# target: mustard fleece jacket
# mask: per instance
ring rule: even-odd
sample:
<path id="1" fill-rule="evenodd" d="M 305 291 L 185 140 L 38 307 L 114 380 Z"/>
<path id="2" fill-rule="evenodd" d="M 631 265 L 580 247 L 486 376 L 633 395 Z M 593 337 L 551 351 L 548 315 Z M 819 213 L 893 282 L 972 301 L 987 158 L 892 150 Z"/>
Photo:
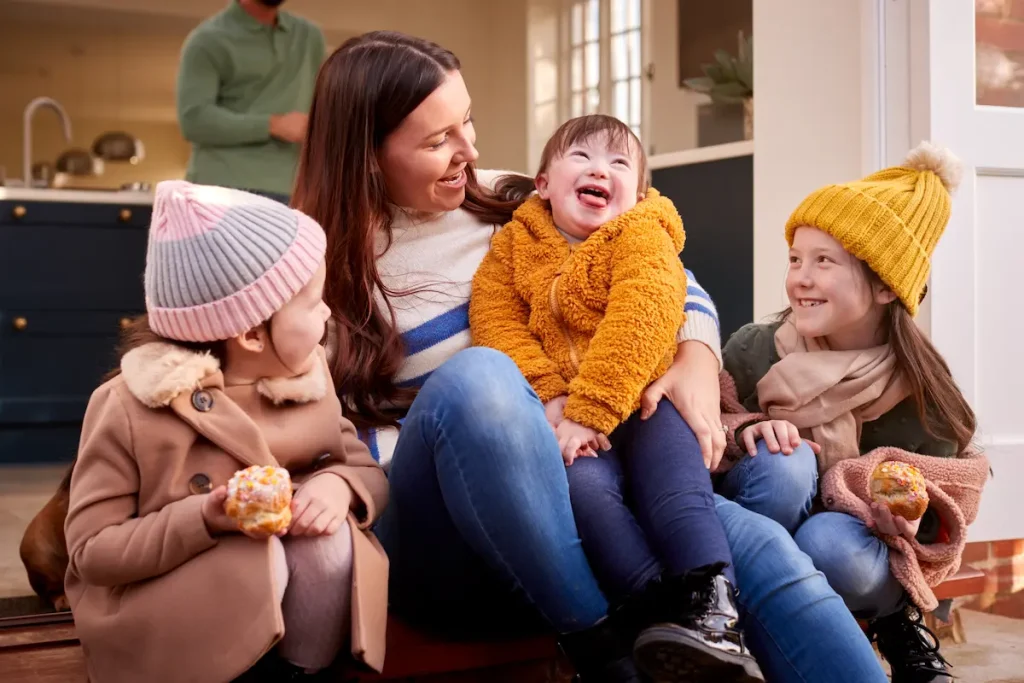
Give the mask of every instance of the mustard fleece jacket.
<path id="1" fill-rule="evenodd" d="M 473 279 L 469 314 L 473 343 L 498 350 L 513 358 L 543 402 L 567 394 L 564 417 L 608 435 L 638 407 L 643 390 L 670 366 L 677 346 L 676 334 L 683 321 L 687 281 L 679 255 L 685 240 L 682 221 L 672 202 L 652 188 L 634 208 L 604 225 L 583 242 L 572 246 L 558 231 L 545 201 L 533 195 L 514 214 L 512 220 L 492 238 L 491 248 Z"/>

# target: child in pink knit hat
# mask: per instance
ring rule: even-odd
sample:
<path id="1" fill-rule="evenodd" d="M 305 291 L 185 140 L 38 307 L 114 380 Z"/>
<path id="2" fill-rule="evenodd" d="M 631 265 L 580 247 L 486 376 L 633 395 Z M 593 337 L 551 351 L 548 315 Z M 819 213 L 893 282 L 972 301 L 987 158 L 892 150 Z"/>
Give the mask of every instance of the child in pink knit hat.
<path id="1" fill-rule="evenodd" d="M 289 681 L 327 669 L 350 638 L 352 653 L 376 670 L 382 667 L 386 612 L 387 558 L 368 529 L 387 503 L 387 479 L 342 413 L 321 345 L 330 311 L 323 301 L 325 238 L 322 228 L 306 215 L 270 200 L 239 191 L 172 181 L 157 186 L 146 265 L 145 288 L 148 313 L 127 332 L 119 373 L 95 391 L 87 408 L 65 525 L 69 559 L 66 588 L 93 681 L 189 681 L 219 683 L 243 676 Z M 290 526 L 275 535 L 245 531 L 225 511 L 226 485 L 235 472 L 253 465 L 287 468 L 294 486 Z"/>

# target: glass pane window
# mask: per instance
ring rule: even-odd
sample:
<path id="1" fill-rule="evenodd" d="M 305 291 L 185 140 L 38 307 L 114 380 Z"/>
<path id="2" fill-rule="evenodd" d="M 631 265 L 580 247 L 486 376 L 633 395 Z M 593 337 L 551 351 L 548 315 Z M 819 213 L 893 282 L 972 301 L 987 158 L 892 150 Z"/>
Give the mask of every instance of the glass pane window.
<path id="1" fill-rule="evenodd" d="M 627 35 L 628 48 L 627 53 L 628 72 L 630 77 L 639 77 L 641 74 L 641 35 L 639 30 L 629 31 Z"/>
<path id="2" fill-rule="evenodd" d="M 640 126 L 641 122 L 642 90 L 642 83 L 640 78 L 635 78 L 630 80 L 630 107 L 628 121 L 631 125 Z"/>
<path id="3" fill-rule="evenodd" d="M 600 0 L 587 0 L 585 27 L 585 39 L 588 41 L 598 40 L 600 31 Z"/>
<path id="4" fill-rule="evenodd" d="M 629 83 L 626 81 L 620 81 L 613 84 L 613 110 L 612 114 L 616 117 L 625 122 L 630 123 L 630 98 Z"/>
<path id="5" fill-rule="evenodd" d="M 624 79 L 630 75 L 629 70 L 630 60 L 628 38 L 628 34 L 613 34 L 611 37 L 611 60 L 612 79 L 616 81 Z"/>
<path id="6" fill-rule="evenodd" d="M 598 87 L 600 80 L 600 48 L 597 42 L 586 44 L 585 61 L 586 69 L 586 87 L 590 88 L 594 88 Z"/>
<path id="7" fill-rule="evenodd" d="M 976 103 L 982 105 L 1024 107 L 1024 22 L 1021 17 L 1024 4 L 1021 0 L 975 0 L 975 28 L 976 52 L 975 59 L 976 81 Z"/>
<path id="8" fill-rule="evenodd" d="M 578 2 L 573 4 L 571 11 L 571 42 L 574 46 L 583 43 L 583 4 Z"/>
<path id="9" fill-rule="evenodd" d="M 576 91 L 583 89 L 583 52 L 582 48 L 574 48 L 572 52 L 571 65 L 571 90 Z"/>

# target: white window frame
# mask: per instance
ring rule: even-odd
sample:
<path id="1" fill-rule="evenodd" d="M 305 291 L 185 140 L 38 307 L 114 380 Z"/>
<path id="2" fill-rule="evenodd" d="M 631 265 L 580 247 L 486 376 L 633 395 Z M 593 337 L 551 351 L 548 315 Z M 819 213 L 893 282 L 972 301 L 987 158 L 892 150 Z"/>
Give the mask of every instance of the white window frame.
<path id="1" fill-rule="evenodd" d="M 558 43 L 554 50 L 558 58 L 557 83 L 557 124 L 582 113 L 597 113 L 615 115 L 613 99 L 614 93 L 612 54 L 612 12 L 614 0 L 557 0 L 559 7 Z M 623 30 L 622 35 L 637 29 L 640 46 L 640 59 L 638 67 L 623 81 L 639 80 L 639 120 L 624 120 L 632 126 L 646 146 L 650 129 L 651 77 L 651 0 L 619 0 L 640 3 L 640 27 Z M 587 84 L 587 44 L 592 42 L 586 32 L 586 12 L 592 1 L 599 9 L 599 30 L 596 38 L 598 59 L 597 108 L 587 108 L 587 91 L 595 89 Z M 531 105 L 529 109 L 529 125 L 531 144 L 529 159 L 531 171 L 535 171 L 544 143 L 552 131 L 538 131 L 537 110 L 552 99 L 534 100 L 535 94 L 531 88 Z M 582 89 L 577 91 L 573 86 L 572 57 L 575 47 L 583 50 Z M 582 8 L 583 24 L 580 28 L 582 42 L 573 43 L 573 10 L 577 6 Z M 573 97 L 580 94 L 583 99 L 583 111 L 573 109 Z M 531 72 L 533 66 L 531 54 Z"/>

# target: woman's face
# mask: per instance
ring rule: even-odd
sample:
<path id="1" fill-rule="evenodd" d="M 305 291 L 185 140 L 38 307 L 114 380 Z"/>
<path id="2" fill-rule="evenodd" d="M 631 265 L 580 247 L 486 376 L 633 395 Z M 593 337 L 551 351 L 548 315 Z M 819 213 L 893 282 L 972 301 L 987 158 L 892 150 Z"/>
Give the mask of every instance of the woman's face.
<path id="1" fill-rule="evenodd" d="M 460 72 L 454 70 L 385 140 L 378 154 L 378 163 L 383 172 L 390 200 L 393 204 L 416 211 L 434 213 L 456 209 L 464 202 L 467 178 L 465 167 L 479 157 L 475 145 L 476 137 L 471 115 L 471 100 Z"/>

